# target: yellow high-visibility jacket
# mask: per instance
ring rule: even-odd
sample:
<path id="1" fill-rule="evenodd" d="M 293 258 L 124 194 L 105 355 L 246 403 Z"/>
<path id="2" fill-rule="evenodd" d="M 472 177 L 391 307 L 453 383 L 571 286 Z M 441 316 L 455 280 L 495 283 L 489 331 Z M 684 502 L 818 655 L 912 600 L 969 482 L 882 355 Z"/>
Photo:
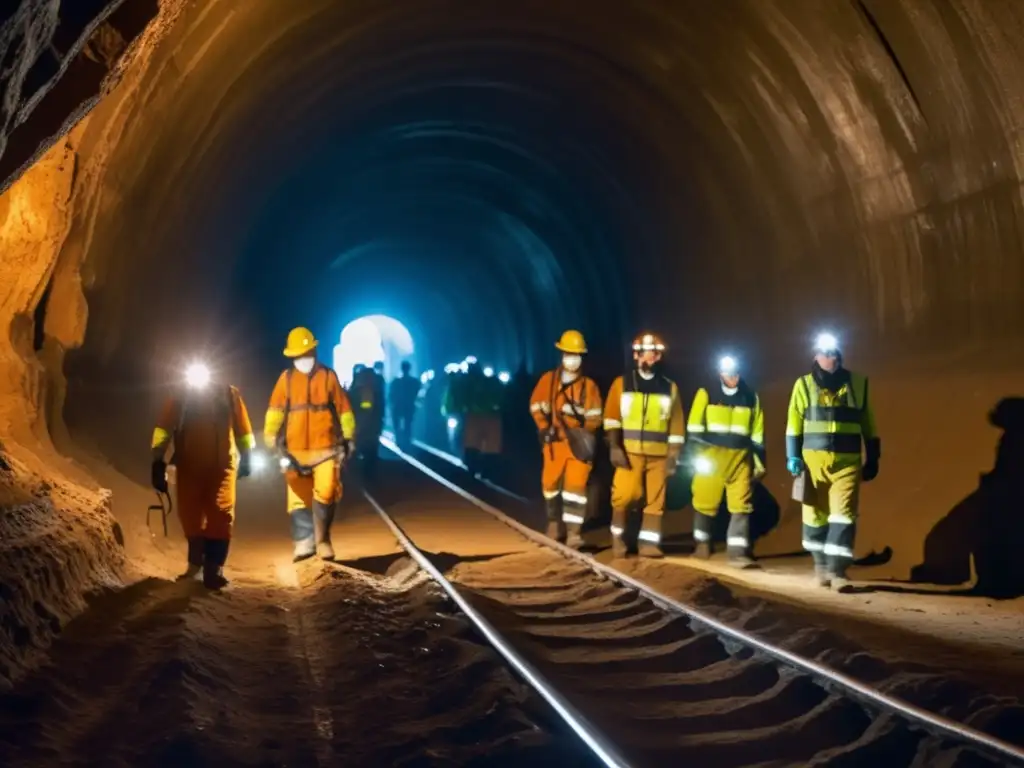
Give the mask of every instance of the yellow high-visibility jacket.
<path id="1" fill-rule="evenodd" d="M 861 463 L 863 444 L 878 437 L 869 395 L 868 378 L 848 371 L 844 381 L 835 392 L 820 387 L 812 374 L 806 374 L 797 380 L 792 391 L 787 420 L 787 457 L 813 458 L 816 462 L 836 469 Z"/>
<path id="2" fill-rule="evenodd" d="M 622 430 L 623 447 L 627 453 L 655 457 L 666 456 L 670 453 L 678 454 L 685 440 L 685 422 L 683 409 L 676 384 L 666 377 L 657 374 L 653 380 L 644 380 L 635 370 L 630 376 L 616 378 L 609 391 L 605 406 L 604 425 L 605 430 Z"/>
<path id="3" fill-rule="evenodd" d="M 719 448 L 753 453 L 754 460 L 762 469 L 767 465 L 764 443 L 764 415 L 758 395 L 742 381 L 734 394 L 725 394 L 721 385 L 698 389 L 689 413 L 687 431 L 691 439 L 701 443 Z"/>

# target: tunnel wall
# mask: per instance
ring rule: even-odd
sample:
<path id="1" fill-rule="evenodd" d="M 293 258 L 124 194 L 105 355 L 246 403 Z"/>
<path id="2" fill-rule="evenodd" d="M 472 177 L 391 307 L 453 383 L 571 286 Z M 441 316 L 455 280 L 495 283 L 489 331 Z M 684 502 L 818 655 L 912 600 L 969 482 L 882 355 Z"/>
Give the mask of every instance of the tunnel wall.
<path id="1" fill-rule="evenodd" d="M 637 235 L 635 260 L 647 259 L 656 279 L 642 281 L 631 320 L 665 328 L 679 360 L 695 371 L 721 342 L 747 349 L 762 381 L 783 393 L 793 370 L 806 364 L 806 340 L 821 321 L 842 329 L 853 367 L 875 372 L 889 398 L 912 398 L 923 391 L 938 399 L 926 415 L 893 399 L 884 408 L 884 474 L 869 500 L 886 526 L 913 515 L 913 530 L 928 530 L 991 461 L 992 430 L 979 412 L 1022 387 L 1021 367 L 986 377 L 990 351 L 978 352 L 980 342 L 1002 341 L 996 352 L 1019 343 L 1024 318 L 1021 203 L 1024 55 L 1020 55 L 1024 10 L 1015 0 L 872 0 L 830 3 L 751 0 L 694 9 L 677 4 L 637 4 L 614 29 L 580 21 L 571 3 L 497 3 L 499 13 L 549 13 L 555 29 L 580 31 L 566 48 L 601 47 L 648 99 L 634 110 L 648 125 L 634 149 L 664 159 L 664 174 L 644 192 L 648 215 L 663 222 L 662 231 Z M 11 493 L 39 494 L 30 477 L 56 476 L 69 487 L 89 489 L 89 480 L 53 454 L 52 437 L 63 437 L 64 363 L 67 352 L 83 346 L 94 377 L 109 375 L 116 360 L 147 372 L 125 330 L 157 322 L 182 283 L 170 282 L 156 298 L 137 287 L 153 280 L 153 262 L 176 254 L 198 230 L 209 240 L 199 254 L 233 250 L 244 227 L 239 219 L 183 226 L 184 200 L 242 166 L 254 178 L 240 133 L 260 92 L 224 107 L 223 100 L 243 80 L 242 72 L 290 31 L 283 4 L 253 3 L 241 11 L 226 2 L 173 0 L 77 4 L 24 0 L 3 24 L 5 75 L 0 160 L 0 275 L 0 427 L 12 466 Z M 94 574 L 118 568 L 113 549 L 82 544 L 74 557 L 96 558 Z M 972 359 L 959 373 L 925 362 L 954 345 Z M 87 495 L 100 522 L 84 523 L 106 543 L 113 535 L 101 499 Z M 334 4 L 328 16 L 312 21 L 324 30 L 341 28 L 350 4 Z M 4 627 L 29 623 L 27 603 L 5 603 Z M 78 508 L 53 506 L 58 526 L 73 531 Z M 214 285 L 194 285 L 189 295 L 196 303 L 219 296 Z M 232 143 L 238 144 L 223 167 L 199 166 Z M 915 488 L 938 488 L 924 511 L 915 509 Z M 30 568 L 12 576 L 8 587 L 27 595 Z M 29 549 L 47 546 L 31 525 L 19 535 Z M 50 589 L 81 594 L 91 579 Z M 481 20 L 467 13 L 459 28 L 468 35 Z M 916 462 L 923 446 L 941 446 L 928 462 Z M 146 350 L 157 356 L 173 342 L 163 337 Z M 429 10 L 416 34 L 429 39 Z M 20 548 L 7 561 L 30 556 Z"/>

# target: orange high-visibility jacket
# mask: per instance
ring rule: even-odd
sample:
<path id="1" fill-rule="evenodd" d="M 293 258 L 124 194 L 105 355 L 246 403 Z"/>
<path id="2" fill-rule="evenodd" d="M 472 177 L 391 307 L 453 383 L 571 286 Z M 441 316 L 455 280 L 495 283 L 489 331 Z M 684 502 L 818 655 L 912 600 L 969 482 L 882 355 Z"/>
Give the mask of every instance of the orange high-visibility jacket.
<path id="1" fill-rule="evenodd" d="M 174 440 L 174 458 L 179 470 L 187 473 L 193 468 L 214 471 L 231 467 L 237 450 L 250 451 L 255 447 L 255 439 L 246 407 L 238 389 L 233 386 L 223 387 L 214 386 L 201 392 L 170 396 L 165 402 L 153 433 L 152 447 L 155 458 L 163 458 L 172 439 Z"/>
<path id="2" fill-rule="evenodd" d="M 355 418 L 348 398 L 334 370 L 318 363 L 308 375 L 292 368 L 282 372 L 272 393 L 264 424 L 264 438 L 267 448 L 274 448 L 280 438 L 288 452 L 332 452 L 344 440 L 353 440 L 355 433 Z"/>
<path id="3" fill-rule="evenodd" d="M 557 368 L 542 374 L 531 395 L 530 412 L 539 430 L 545 430 L 554 425 L 558 438 L 565 438 L 565 427 L 583 427 L 592 432 L 600 428 L 602 417 L 602 400 L 600 391 L 597 385 L 591 378 L 581 375 L 567 385 L 561 381 L 561 369 Z"/>

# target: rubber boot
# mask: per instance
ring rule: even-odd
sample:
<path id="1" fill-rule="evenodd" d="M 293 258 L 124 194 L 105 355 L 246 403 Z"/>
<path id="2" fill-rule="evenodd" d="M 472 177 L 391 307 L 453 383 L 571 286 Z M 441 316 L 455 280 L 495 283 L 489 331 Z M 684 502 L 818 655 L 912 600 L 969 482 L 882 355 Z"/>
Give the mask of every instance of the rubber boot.
<path id="1" fill-rule="evenodd" d="M 300 562 L 313 556 L 316 552 L 316 544 L 313 517 L 310 510 L 304 508 L 290 512 L 291 534 L 294 545 L 293 562 Z"/>
<path id="2" fill-rule="evenodd" d="M 331 540 L 331 528 L 334 519 L 336 506 L 334 503 L 326 504 L 314 500 L 313 512 L 314 534 L 317 553 L 320 559 L 326 561 L 334 561 L 335 555 Z"/>
<path id="3" fill-rule="evenodd" d="M 696 559 L 707 560 L 714 554 L 714 547 L 712 539 L 714 517 L 700 513 L 695 511 L 693 521 L 693 535 L 695 544 L 693 555 Z"/>
<path id="4" fill-rule="evenodd" d="M 815 551 L 812 554 L 814 565 L 814 583 L 823 588 L 830 588 L 832 581 L 832 574 L 828 566 L 827 559 L 823 552 Z"/>
<path id="5" fill-rule="evenodd" d="M 639 535 L 639 556 L 647 558 L 661 558 L 665 556 L 662 547 L 662 529 L 663 515 L 646 513 L 643 516 L 641 531 Z"/>
<path id="6" fill-rule="evenodd" d="M 629 554 L 629 547 L 625 537 L 628 518 L 628 514 L 627 510 L 613 510 L 612 516 L 611 529 L 613 556 L 617 558 L 626 558 Z"/>
<path id="7" fill-rule="evenodd" d="M 226 561 L 230 544 L 229 540 L 217 540 L 207 539 L 204 543 L 203 583 L 206 588 L 212 590 L 219 590 L 230 584 L 223 574 L 223 567 Z"/>
<path id="8" fill-rule="evenodd" d="M 176 579 L 178 581 L 183 581 L 196 578 L 203 571 L 204 555 L 204 539 L 197 537 L 187 539 L 188 546 L 187 555 L 187 568 L 185 572 L 179 575 Z"/>
<path id="9" fill-rule="evenodd" d="M 567 539 L 567 529 L 565 524 L 562 520 L 562 504 L 560 496 L 545 499 L 545 503 L 547 519 L 547 524 L 546 535 L 550 538 L 564 544 Z"/>
<path id="10" fill-rule="evenodd" d="M 745 513 L 731 513 L 727 536 L 727 552 L 728 562 L 730 566 L 742 569 L 754 569 L 758 567 L 751 554 L 750 537 L 749 531 L 750 527 L 750 515 Z"/>

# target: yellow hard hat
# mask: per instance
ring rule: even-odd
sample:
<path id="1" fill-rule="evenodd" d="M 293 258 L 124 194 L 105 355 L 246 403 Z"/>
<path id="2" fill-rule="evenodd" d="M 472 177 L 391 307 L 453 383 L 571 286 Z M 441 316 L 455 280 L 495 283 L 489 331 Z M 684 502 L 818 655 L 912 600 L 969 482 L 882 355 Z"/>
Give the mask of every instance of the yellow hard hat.
<path id="1" fill-rule="evenodd" d="M 318 342 L 311 331 L 304 327 L 295 327 L 288 335 L 286 347 L 283 351 L 283 355 L 290 358 L 296 358 L 304 356 L 312 352 L 318 346 Z"/>
<path id="2" fill-rule="evenodd" d="M 566 330 L 562 335 L 560 339 L 555 345 L 556 348 L 565 353 L 574 354 L 583 354 L 587 353 L 587 347 L 583 335 L 579 331 L 573 330 Z"/>

